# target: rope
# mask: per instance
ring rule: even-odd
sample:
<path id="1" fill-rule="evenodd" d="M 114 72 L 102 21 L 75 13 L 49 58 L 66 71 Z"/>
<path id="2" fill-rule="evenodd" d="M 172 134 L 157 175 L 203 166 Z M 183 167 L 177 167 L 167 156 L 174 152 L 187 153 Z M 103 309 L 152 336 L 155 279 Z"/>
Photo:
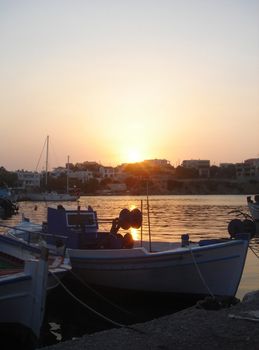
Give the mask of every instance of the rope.
<path id="1" fill-rule="evenodd" d="M 214 294 L 213 294 L 205 280 L 195 259 L 191 246 L 189 245 L 188 247 L 190 251 L 194 264 L 201 280 L 203 284 L 212 298 L 215 298 Z"/>
<path id="2" fill-rule="evenodd" d="M 249 247 L 250 249 L 257 258 L 259 259 L 259 255 L 258 250 L 257 252 L 255 248 L 253 248 L 249 243 Z"/>
<path id="3" fill-rule="evenodd" d="M 70 296 L 74 299 L 80 304 L 87 309 L 92 312 L 96 315 L 117 327 L 130 329 L 142 334 L 146 333 L 142 331 L 131 326 L 124 325 L 124 324 L 114 321 L 106 316 L 97 311 L 85 303 L 74 295 L 63 283 L 54 273 L 50 271 L 53 276 L 56 280 Z"/>
<path id="4" fill-rule="evenodd" d="M 68 272 L 71 273 L 73 276 L 75 278 L 80 282 L 88 289 L 91 291 L 100 298 L 117 309 L 131 316 L 133 315 L 132 313 L 125 309 L 114 303 L 110 300 L 104 296 L 95 289 L 92 287 L 87 283 L 80 278 L 71 270 Z"/>

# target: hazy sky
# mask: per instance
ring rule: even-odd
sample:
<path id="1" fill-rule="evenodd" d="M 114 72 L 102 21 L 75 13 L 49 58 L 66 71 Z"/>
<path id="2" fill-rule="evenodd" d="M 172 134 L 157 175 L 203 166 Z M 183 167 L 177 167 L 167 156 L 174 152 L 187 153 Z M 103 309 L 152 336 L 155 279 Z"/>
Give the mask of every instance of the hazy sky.
<path id="1" fill-rule="evenodd" d="M 0 165 L 9 170 L 25 169 L 35 170 L 46 136 L 50 134 L 50 166 L 64 165 L 69 154 L 71 162 L 98 161 L 105 165 L 116 165 L 124 162 L 155 158 L 168 159 L 173 166 L 185 159 L 210 159 L 212 164 L 222 162 L 239 162 L 252 157 L 259 157 L 259 0 L 60 0 L 0 0 L 0 114 L 1 118 L 0 135 Z"/>

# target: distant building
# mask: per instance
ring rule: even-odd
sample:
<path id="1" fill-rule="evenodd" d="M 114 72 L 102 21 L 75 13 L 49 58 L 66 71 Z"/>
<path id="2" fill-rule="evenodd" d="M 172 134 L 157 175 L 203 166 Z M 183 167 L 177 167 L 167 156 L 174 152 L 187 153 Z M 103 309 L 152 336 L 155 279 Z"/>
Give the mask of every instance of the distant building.
<path id="1" fill-rule="evenodd" d="M 55 178 L 57 178 L 61 176 L 62 175 L 67 174 L 67 168 L 63 167 L 56 167 L 58 168 L 54 168 L 51 172 L 51 176 Z"/>
<path id="2" fill-rule="evenodd" d="M 164 166 L 170 165 L 170 161 L 169 161 L 165 159 L 151 159 L 149 160 L 144 160 L 143 163 L 146 164 L 150 165 L 163 167 Z"/>
<path id="3" fill-rule="evenodd" d="M 236 173 L 237 179 L 242 180 L 259 180 L 259 158 L 255 158 L 246 160 L 242 163 L 237 163 L 235 164 L 236 168 Z"/>
<path id="4" fill-rule="evenodd" d="M 111 167 L 100 166 L 99 171 L 99 172 L 101 176 L 101 178 L 114 178 L 115 176 L 115 168 Z"/>
<path id="5" fill-rule="evenodd" d="M 209 177 L 210 171 L 210 160 L 184 160 L 182 163 L 182 167 L 187 168 L 192 168 L 198 170 L 199 176 L 202 177 Z"/>
<path id="6" fill-rule="evenodd" d="M 254 166 L 256 167 L 254 168 L 259 168 L 259 158 L 250 158 L 252 159 L 248 159 L 243 162 L 246 164 L 250 164 Z"/>
<path id="7" fill-rule="evenodd" d="M 107 186 L 110 190 L 110 191 L 114 193 L 119 193 L 124 192 L 128 189 L 127 188 L 126 184 L 122 183 L 110 183 L 112 184 L 108 184 Z"/>
<path id="8" fill-rule="evenodd" d="M 69 178 L 77 179 L 78 180 L 82 182 L 82 183 L 86 183 L 87 182 L 94 177 L 93 174 L 93 172 L 88 170 L 79 170 L 81 171 L 76 171 L 74 172 L 70 171 L 69 174 Z"/>
<path id="9" fill-rule="evenodd" d="M 75 164 L 75 168 L 79 170 L 89 170 L 98 172 L 100 167 L 100 164 L 96 163 L 98 162 L 92 161 L 85 161 L 82 163 L 77 163 Z M 74 167 L 70 166 L 70 170 L 71 169 Z"/>
<path id="10" fill-rule="evenodd" d="M 236 165 L 233 163 L 221 163 L 220 162 L 219 167 L 226 169 L 231 168 L 229 167 L 233 167 Z"/>
<path id="11" fill-rule="evenodd" d="M 16 172 L 18 179 L 18 186 L 24 189 L 40 188 L 41 176 L 41 174 L 37 172 L 26 171 L 22 170 L 21 170 L 16 171 Z"/>

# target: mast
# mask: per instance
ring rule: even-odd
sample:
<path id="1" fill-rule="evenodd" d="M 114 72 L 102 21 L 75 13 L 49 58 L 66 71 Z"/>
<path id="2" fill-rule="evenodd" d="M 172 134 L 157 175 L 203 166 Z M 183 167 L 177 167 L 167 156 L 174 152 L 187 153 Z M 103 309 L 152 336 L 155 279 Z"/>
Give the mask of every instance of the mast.
<path id="1" fill-rule="evenodd" d="M 45 168 L 46 172 L 46 176 L 45 180 L 46 188 L 47 186 L 48 170 L 48 161 L 49 145 L 49 136 L 48 134 L 46 141 L 46 170 Z"/>
<path id="2" fill-rule="evenodd" d="M 69 157 L 68 155 L 67 162 L 67 194 L 69 191 Z"/>

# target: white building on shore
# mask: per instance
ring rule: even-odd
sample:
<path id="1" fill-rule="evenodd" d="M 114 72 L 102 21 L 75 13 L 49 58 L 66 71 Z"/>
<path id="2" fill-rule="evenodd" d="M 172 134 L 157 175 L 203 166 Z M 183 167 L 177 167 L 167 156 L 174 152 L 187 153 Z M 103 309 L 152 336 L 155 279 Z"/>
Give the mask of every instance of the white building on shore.
<path id="1" fill-rule="evenodd" d="M 192 168 L 198 170 L 199 176 L 202 177 L 209 177 L 210 173 L 210 160 L 194 160 L 190 159 L 192 160 L 183 160 L 182 165 L 182 167 L 187 168 Z"/>
<path id="2" fill-rule="evenodd" d="M 34 172 L 22 170 L 21 170 L 16 171 L 16 172 L 18 179 L 18 183 L 19 187 L 23 189 L 27 189 L 40 188 L 41 178 L 41 174 L 37 172 Z"/>

